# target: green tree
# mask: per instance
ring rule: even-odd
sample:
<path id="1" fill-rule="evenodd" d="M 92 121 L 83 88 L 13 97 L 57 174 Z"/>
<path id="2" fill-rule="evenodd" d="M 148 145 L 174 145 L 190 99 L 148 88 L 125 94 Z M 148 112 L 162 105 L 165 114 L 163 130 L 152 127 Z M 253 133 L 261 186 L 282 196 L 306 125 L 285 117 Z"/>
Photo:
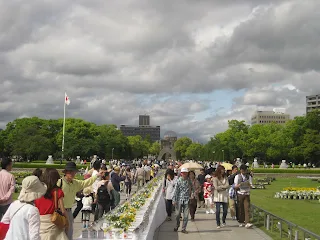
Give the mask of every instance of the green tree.
<path id="1" fill-rule="evenodd" d="M 203 149 L 203 146 L 201 144 L 197 143 L 191 143 L 188 147 L 186 151 L 186 157 L 190 159 L 200 159 Z"/>
<path id="2" fill-rule="evenodd" d="M 186 152 L 188 147 L 192 144 L 192 140 L 190 138 L 186 137 L 182 137 L 178 139 L 174 144 L 174 150 L 179 153 L 179 154 L 182 159 L 186 158 Z"/>
<path id="3" fill-rule="evenodd" d="M 161 144 L 158 142 L 154 142 L 150 147 L 149 152 L 150 154 L 157 155 L 160 153 L 161 148 Z"/>
<path id="4" fill-rule="evenodd" d="M 129 144 L 131 148 L 131 155 L 135 158 L 139 157 L 143 157 L 144 155 L 148 154 L 148 152 L 150 148 L 150 143 L 142 139 L 143 138 L 139 135 L 135 135 L 137 136 L 129 136 L 128 139 Z"/>

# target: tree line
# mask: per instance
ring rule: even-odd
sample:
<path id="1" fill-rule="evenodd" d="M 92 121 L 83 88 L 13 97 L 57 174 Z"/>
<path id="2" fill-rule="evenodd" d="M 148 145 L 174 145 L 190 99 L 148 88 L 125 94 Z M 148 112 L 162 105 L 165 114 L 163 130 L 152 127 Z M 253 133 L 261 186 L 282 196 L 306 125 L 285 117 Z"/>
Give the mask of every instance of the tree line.
<path id="1" fill-rule="evenodd" d="M 173 146 L 179 159 L 190 159 L 220 161 L 228 161 L 241 158 L 251 162 L 255 156 L 265 162 L 277 164 L 283 159 L 297 163 L 319 163 L 320 151 L 320 111 L 314 111 L 304 116 L 298 116 L 283 125 L 273 123 L 262 125 L 249 126 L 244 121 L 232 120 L 228 122 L 228 129 L 215 135 L 206 144 L 194 143 L 189 137 L 180 137 Z M 144 139 L 140 136 L 125 137 L 116 125 L 99 125 L 79 119 L 70 118 L 66 120 L 64 157 L 69 158 L 74 158 L 79 155 L 83 158 L 88 158 L 95 154 L 106 159 L 111 159 L 112 155 L 117 159 L 129 159 L 140 158 L 149 154 L 158 155 L 161 149 L 160 142 L 152 143 L 148 136 Z M 53 155 L 55 159 L 61 159 L 62 131 L 63 119 L 49 120 L 34 117 L 17 119 L 7 124 L 5 130 L 0 131 L 0 156 L 18 156 L 25 160 L 45 160 L 48 155 Z"/>
<path id="2" fill-rule="evenodd" d="M 144 156 L 148 154 L 157 154 L 160 150 L 160 143 L 152 143 L 149 136 L 144 139 L 140 136 L 135 136 L 125 137 L 120 130 L 118 130 L 116 125 L 99 125 L 79 119 L 67 118 L 65 128 L 65 138 L 64 155 L 66 159 L 75 158 L 79 155 L 82 159 L 87 158 L 93 155 L 97 155 L 110 160 L 112 156 L 117 159 L 130 159 Z M 16 156 L 24 160 L 46 160 L 49 155 L 53 155 L 54 159 L 60 159 L 62 154 L 61 150 L 62 142 L 62 133 L 63 119 L 49 120 L 33 117 L 31 118 L 25 118 L 17 119 L 7 124 L 5 129 L 0 132 L 0 155 L 13 157 Z"/>
<path id="3" fill-rule="evenodd" d="M 278 163 L 284 159 L 291 162 L 300 163 L 311 163 L 320 164 L 320 111 L 314 111 L 304 116 L 298 116 L 288 122 L 284 125 L 273 123 L 262 125 L 247 125 L 244 121 L 232 120 L 228 122 L 228 130 L 217 134 L 209 140 L 206 144 L 192 143 L 191 139 L 186 137 L 179 138 L 175 144 L 175 150 L 179 152 L 179 156 L 182 158 L 219 161 L 231 161 L 237 158 L 241 158 L 251 162 L 255 156 L 262 162 L 273 163 Z"/>

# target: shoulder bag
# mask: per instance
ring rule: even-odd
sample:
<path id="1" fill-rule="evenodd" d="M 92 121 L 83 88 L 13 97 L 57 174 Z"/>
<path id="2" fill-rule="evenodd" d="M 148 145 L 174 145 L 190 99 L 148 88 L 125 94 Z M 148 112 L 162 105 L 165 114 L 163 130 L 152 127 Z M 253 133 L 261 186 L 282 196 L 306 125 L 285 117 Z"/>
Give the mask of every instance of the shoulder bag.
<path id="1" fill-rule="evenodd" d="M 4 240 L 9 229 L 10 225 L 10 223 L 8 224 L 1 222 L 0 223 L 0 240 Z M 26 205 L 27 204 L 24 204 L 21 206 L 15 211 L 10 220 L 11 221 L 15 215 L 22 207 Z"/>
<path id="2" fill-rule="evenodd" d="M 51 216 L 51 222 L 55 224 L 58 228 L 62 229 L 66 227 L 67 225 L 67 220 L 65 216 L 63 215 L 58 206 L 58 202 L 57 191 L 56 189 L 54 192 L 54 202 L 55 210 L 53 214 Z"/>

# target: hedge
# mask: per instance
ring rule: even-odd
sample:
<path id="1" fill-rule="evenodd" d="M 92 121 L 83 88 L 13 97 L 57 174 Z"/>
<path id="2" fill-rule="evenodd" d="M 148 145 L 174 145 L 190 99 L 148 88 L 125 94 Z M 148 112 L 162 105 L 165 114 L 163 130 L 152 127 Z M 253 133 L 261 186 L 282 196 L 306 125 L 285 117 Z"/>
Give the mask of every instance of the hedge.
<path id="1" fill-rule="evenodd" d="M 20 162 L 16 162 L 13 164 L 13 168 L 51 168 L 60 169 L 64 169 L 65 165 L 66 164 L 59 165 L 61 164 L 54 164 L 36 163 L 28 163 Z M 85 168 L 89 165 L 77 165 L 77 167 L 78 169 Z"/>
<path id="2" fill-rule="evenodd" d="M 253 169 L 253 172 L 256 173 L 289 173 L 312 174 L 320 174 L 320 169 L 295 169 L 289 168 L 291 169 L 267 169 L 260 168 L 256 169 Z"/>

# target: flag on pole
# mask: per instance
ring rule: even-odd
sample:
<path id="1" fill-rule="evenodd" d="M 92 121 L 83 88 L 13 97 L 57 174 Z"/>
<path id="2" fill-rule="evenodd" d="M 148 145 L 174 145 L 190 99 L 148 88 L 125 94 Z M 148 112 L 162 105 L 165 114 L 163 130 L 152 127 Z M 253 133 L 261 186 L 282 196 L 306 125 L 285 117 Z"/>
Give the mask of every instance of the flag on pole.
<path id="1" fill-rule="evenodd" d="M 65 104 L 68 105 L 70 104 L 70 99 L 67 95 L 67 93 L 65 93 Z"/>

